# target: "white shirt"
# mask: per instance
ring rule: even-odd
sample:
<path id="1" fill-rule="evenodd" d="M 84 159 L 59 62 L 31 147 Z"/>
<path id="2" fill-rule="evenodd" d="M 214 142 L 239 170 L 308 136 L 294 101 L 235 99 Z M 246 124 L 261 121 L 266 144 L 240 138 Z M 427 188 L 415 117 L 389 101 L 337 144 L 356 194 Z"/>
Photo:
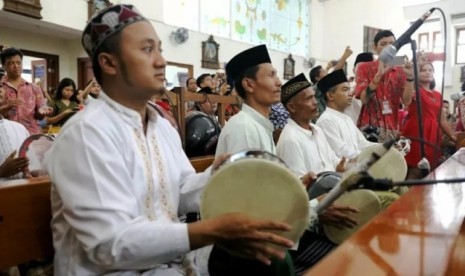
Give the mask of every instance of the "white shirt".
<path id="1" fill-rule="evenodd" d="M 0 115 L 0 165 L 2 165 L 10 154 L 11 154 L 16 150 L 17 152 L 15 157 L 17 157 L 20 148 L 22 144 L 30 135 L 27 129 L 21 124 L 14 121 L 9 120 L 5 119 Z M 7 178 L 1 178 L 0 176 L 0 181 L 19 178 L 23 175 L 20 173 Z"/>
<path id="2" fill-rule="evenodd" d="M 217 146 L 216 152 L 216 156 L 228 153 L 237 153 L 237 152 L 249 149 L 254 149 L 266 151 L 275 154 L 276 150 L 273 138 L 274 127 L 270 120 L 246 104 L 243 104 L 240 112 L 234 116 L 231 117 L 221 132 Z"/>
<path id="3" fill-rule="evenodd" d="M 202 174 L 196 174 L 192 166 L 183 151 L 179 135 L 172 127 L 168 121 L 158 116 L 156 111 L 149 107 L 149 119 L 145 137 L 139 113 L 122 106 L 101 93 L 98 101 L 92 102 L 90 107 L 72 117 L 62 129 L 52 148 L 46 156 L 46 163 L 52 182 L 51 200 L 52 204 L 52 220 L 53 240 L 56 253 L 54 263 L 55 275 L 100 275 L 109 273 L 131 275 L 182 275 L 180 261 L 190 249 L 187 225 L 179 222 L 177 215 L 198 210 L 201 191 L 210 174 L 209 170 Z"/>
<path id="4" fill-rule="evenodd" d="M 365 149 L 376 144 L 367 140 L 359 129 L 358 129 L 349 116 L 334 109 L 327 107 L 326 109 L 319 118 L 316 124 L 324 131 L 328 142 L 335 153 L 339 158 L 345 157 L 349 159 L 354 159 Z"/>
<path id="5" fill-rule="evenodd" d="M 305 129 L 298 125 L 294 120 L 290 119 L 282 131 L 277 146 L 277 154 L 298 177 L 300 177 L 309 172 L 319 173 L 327 171 L 334 171 L 340 160 L 333 151 L 326 140 L 326 137 L 322 129 L 313 124 L 309 124 L 312 130 Z"/>
<path id="6" fill-rule="evenodd" d="M 357 99 L 354 97 L 353 97 L 351 105 L 345 109 L 343 113 L 350 117 L 352 121 L 353 121 L 355 125 L 357 124 L 358 120 L 361 110 L 362 104 L 361 100 Z"/>

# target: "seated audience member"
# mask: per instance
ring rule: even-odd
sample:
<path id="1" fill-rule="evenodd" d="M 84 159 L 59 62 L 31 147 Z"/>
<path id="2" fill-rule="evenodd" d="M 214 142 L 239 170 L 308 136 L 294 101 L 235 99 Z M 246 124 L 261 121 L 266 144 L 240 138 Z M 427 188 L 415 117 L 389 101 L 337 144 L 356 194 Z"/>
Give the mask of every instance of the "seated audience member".
<path id="1" fill-rule="evenodd" d="M 198 88 L 200 89 L 208 87 L 209 88 L 213 91 L 216 89 L 215 85 L 214 85 L 212 76 L 209 74 L 205 74 L 207 73 L 203 74 L 202 74 L 197 78 L 196 83 Z"/>
<path id="2" fill-rule="evenodd" d="M 326 108 L 319 118 L 316 124 L 325 132 L 326 139 L 334 152 L 339 158 L 345 157 L 350 160 L 357 158 L 361 151 L 376 144 L 368 141 L 357 127 L 350 117 L 343 113 L 345 109 L 352 105 L 353 91 L 351 90 L 346 76 L 342 70 L 336 70 L 322 78 L 318 83 L 318 86 L 325 98 Z"/>
<path id="3" fill-rule="evenodd" d="M 53 113 L 48 117 L 46 119 L 48 125 L 52 125 L 59 128 L 51 129 L 50 128 L 49 132 L 56 133 L 79 109 L 79 104 L 77 98 L 77 92 L 75 84 L 73 80 L 69 78 L 63 78 L 60 82 L 55 93 L 53 101 L 50 105 L 53 109 Z"/>
<path id="4" fill-rule="evenodd" d="M 277 144 L 277 154 L 298 177 L 302 177 L 309 172 L 313 172 L 315 175 L 322 172 L 344 171 L 344 165 L 345 159 L 338 158 L 327 143 L 324 132 L 317 126 L 312 124 L 311 121 L 318 116 L 318 109 L 314 91 L 309 83 L 303 74 L 299 74 L 282 86 L 282 91 L 281 100 L 283 104 L 289 112 L 290 116 L 289 121 L 283 130 Z M 301 272 L 315 264 L 334 248 L 336 245 L 329 241 L 318 227 L 318 223 L 314 222 L 314 226 L 311 231 L 306 231 L 300 241 L 299 246 L 297 251 L 290 251 L 297 272 Z M 342 206 L 337 207 L 333 206 L 330 210 L 319 215 L 318 218 L 320 223 L 333 224 L 340 228 L 353 227 L 357 223 L 346 213 L 357 211 L 350 207 Z M 320 189 L 320 187 L 313 187 L 310 189 Z M 331 220 L 336 217 L 340 218 L 336 220 Z M 320 184 L 313 183 L 315 186 Z"/>
<path id="5" fill-rule="evenodd" d="M 186 80 L 186 88 L 187 92 L 196 93 L 198 88 L 196 83 L 196 79 L 191 77 Z M 190 102 L 186 102 L 185 106 L 186 112 L 188 112 L 194 110 L 194 106 L 195 102 L 189 101 Z"/>
<path id="6" fill-rule="evenodd" d="M 201 102 L 196 102 L 194 106 L 194 110 L 202 112 L 210 116 L 215 116 L 215 115 L 217 111 L 218 104 L 215 102 L 211 102 L 211 101 L 208 95 L 213 94 L 212 90 L 208 87 L 205 87 L 201 89 L 197 92 L 202 94 L 205 96 L 203 101 Z"/>
<path id="7" fill-rule="evenodd" d="M 233 116 L 239 113 L 242 107 L 243 99 L 240 97 L 238 95 L 235 89 L 233 88 L 231 91 L 226 93 L 225 95 L 228 96 L 232 96 L 236 97 L 237 101 L 237 103 L 235 104 L 228 104 L 226 105 L 225 116 L 226 121 L 227 121 Z"/>
<path id="8" fill-rule="evenodd" d="M 87 24 L 83 32 L 82 43 L 93 62 L 94 75 L 103 89 L 94 108 L 86 109 L 69 120 L 54 143 L 47 159 L 47 166 L 52 182 L 51 194 L 53 219 L 52 225 L 55 254 L 54 267 L 55 275 L 183 275 L 196 275 L 195 267 L 188 252 L 214 243 L 226 246 L 236 254 L 242 254 L 268 265 L 275 258 L 283 258 L 282 251 L 275 246 L 293 247 L 292 241 L 272 233 L 276 231 L 288 231 L 291 226 L 278 222 L 257 220 L 241 214 L 227 214 L 211 219 L 187 224 L 179 222 L 178 215 L 193 211 L 198 211 L 202 190 L 211 173 L 210 169 L 197 175 L 182 149 L 180 137 L 173 127 L 147 103 L 153 95 L 163 95 L 166 63 L 161 53 L 161 42 L 152 24 L 131 5 L 113 5 L 93 17 Z M 213 162 L 214 169 L 224 160 L 224 155 Z"/>
<path id="9" fill-rule="evenodd" d="M 283 129 L 287 123 L 289 119 L 289 113 L 283 105 L 282 103 L 278 103 L 273 105 L 272 104 L 271 111 L 269 118 L 270 120 L 273 124 L 275 130 L 279 129 Z"/>
<path id="10" fill-rule="evenodd" d="M 13 48 L 8 48 L 2 51 L 0 56 L 3 68 L 6 70 L 7 76 L 3 83 L 3 88 L 5 91 L 5 95 L 3 99 L 0 103 L 0 113 L 5 118 L 19 123 L 25 126 L 31 135 L 41 133 L 42 131 L 37 121 L 40 120 L 50 113 L 50 109 L 46 107 L 46 102 L 44 95 L 39 87 L 23 79 L 21 75 L 22 73 L 22 64 L 23 54 L 19 49 Z"/>
<path id="11" fill-rule="evenodd" d="M 455 142 L 451 140 L 449 136 L 448 135 L 443 133 L 442 140 L 442 153 L 443 151 L 444 158 L 448 158 L 453 155 L 456 151 Z M 451 114 L 450 109 L 450 104 L 448 100 L 443 100 L 443 105 L 442 103 L 443 111 L 446 115 L 446 119 L 451 129 L 451 130 L 455 131 L 457 122 L 457 119 L 454 114 Z"/>

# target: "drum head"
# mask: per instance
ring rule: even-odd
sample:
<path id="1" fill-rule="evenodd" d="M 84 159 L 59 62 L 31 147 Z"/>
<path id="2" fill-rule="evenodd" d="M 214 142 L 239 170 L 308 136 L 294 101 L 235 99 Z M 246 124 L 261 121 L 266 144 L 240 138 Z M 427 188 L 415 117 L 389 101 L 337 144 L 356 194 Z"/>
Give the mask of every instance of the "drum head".
<path id="1" fill-rule="evenodd" d="M 53 136 L 42 134 L 37 134 L 29 137 L 24 141 L 20 148 L 18 156 L 21 157 L 27 157 L 29 160 L 29 165 L 28 169 L 32 176 L 37 176 L 45 174 L 45 169 L 43 163 L 45 154 L 51 147 L 54 140 Z"/>
<path id="2" fill-rule="evenodd" d="M 359 224 L 355 227 L 350 229 L 346 228 L 342 230 L 330 225 L 323 225 L 324 231 L 329 240 L 336 244 L 340 244 L 358 230 L 364 225 L 378 214 L 382 210 L 380 201 L 377 195 L 373 191 L 361 189 L 362 190 L 354 190 L 346 193 L 337 199 L 334 203 L 341 206 L 350 206 L 358 209 L 359 213 L 350 213 L 350 216 L 355 219 Z"/>
<path id="3" fill-rule="evenodd" d="M 374 178 L 381 179 L 386 178 L 396 182 L 405 180 L 407 173 L 407 164 L 405 159 L 399 151 L 393 147 L 385 154 L 385 155 L 369 168 L 368 173 Z M 382 146 L 381 144 L 370 147 L 362 151 L 358 157 L 357 162 L 364 160 L 369 157 L 375 151 L 376 147 Z"/>
<path id="4" fill-rule="evenodd" d="M 213 174 L 204 191 L 201 204 L 201 218 L 206 219 L 215 217 L 225 213 L 237 212 L 244 213 L 256 219 L 280 221 L 285 222 L 292 226 L 292 230 L 281 235 L 295 242 L 299 240 L 309 223 L 309 200 L 305 189 L 300 180 L 282 165 L 269 160 L 252 158 L 241 159 L 225 165 Z"/>

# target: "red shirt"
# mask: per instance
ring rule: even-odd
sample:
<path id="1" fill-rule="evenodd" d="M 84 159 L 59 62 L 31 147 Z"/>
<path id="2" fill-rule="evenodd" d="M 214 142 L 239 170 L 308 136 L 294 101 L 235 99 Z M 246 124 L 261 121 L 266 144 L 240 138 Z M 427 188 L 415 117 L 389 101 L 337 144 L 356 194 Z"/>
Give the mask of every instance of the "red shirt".
<path id="1" fill-rule="evenodd" d="M 43 93 L 39 87 L 26 81 L 23 79 L 16 90 L 7 80 L 3 83 L 3 87 L 5 91 L 5 97 L 4 101 L 16 99 L 20 99 L 24 102 L 22 105 L 13 108 L 8 111 L 5 118 L 10 120 L 15 121 L 25 126 L 31 135 L 34 134 L 38 134 L 42 132 L 39 126 L 36 118 L 36 114 L 39 108 L 46 104 Z M 4 105 L 6 103 L 0 103 L 0 105 Z"/>
<path id="2" fill-rule="evenodd" d="M 405 82 L 406 76 L 401 67 L 394 67 L 384 74 L 380 80 L 377 87 L 370 100 L 367 104 L 363 104 L 357 125 L 358 127 L 362 128 L 368 125 L 376 126 L 380 128 L 399 131 L 399 119 L 398 114 L 402 96 L 405 86 Z M 355 94 L 356 98 L 360 98 L 361 93 L 366 90 L 374 78 L 378 70 L 379 61 L 361 63 L 357 68 Z M 389 114 L 382 114 L 383 106 L 385 102 L 391 111 Z"/>

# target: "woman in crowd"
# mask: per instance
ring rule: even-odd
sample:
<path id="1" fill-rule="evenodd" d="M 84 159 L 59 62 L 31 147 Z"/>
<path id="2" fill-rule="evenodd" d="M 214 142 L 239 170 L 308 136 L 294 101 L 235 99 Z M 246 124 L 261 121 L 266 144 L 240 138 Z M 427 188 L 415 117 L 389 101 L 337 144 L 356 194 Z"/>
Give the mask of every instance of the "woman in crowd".
<path id="1" fill-rule="evenodd" d="M 448 124 L 444 113 L 441 107 L 442 103 L 441 93 L 431 88 L 430 85 L 434 78 L 434 68 L 432 64 L 427 62 L 420 65 L 419 79 L 420 87 L 420 97 L 422 109 L 423 133 L 425 141 L 425 155 L 430 165 L 432 170 L 437 167 L 438 161 L 441 157 L 440 145 L 441 141 L 441 133 L 439 127 L 443 130 L 446 135 L 450 137 L 453 142 L 456 139 L 453 132 Z M 421 178 L 421 172 L 418 167 L 421 157 L 417 106 L 415 97 L 413 94 L 408 105 L 408 115 L 403 130 L 403 136 L 412 139 L 411 151 L 405 157 L 409 168 L 409 172 L 407 178 L 414 179 Z M 438 123 L 438 115 L 440 119 Z"/>
<path id="2" fill-rule="evenodd" d="M 55 93 L 54 98 L 50 105 L 53 109 L 53 113 L 48 117 L 46 118 L 47 124 L 53 126 L 49 129 L 49 133 L 57 133 L 63 124 L 79 110 L 79 104 L 77 98 L 77 93 L 76 86 L 73 80 L 69 78 L 63 78 L 60 82 Z"/>

